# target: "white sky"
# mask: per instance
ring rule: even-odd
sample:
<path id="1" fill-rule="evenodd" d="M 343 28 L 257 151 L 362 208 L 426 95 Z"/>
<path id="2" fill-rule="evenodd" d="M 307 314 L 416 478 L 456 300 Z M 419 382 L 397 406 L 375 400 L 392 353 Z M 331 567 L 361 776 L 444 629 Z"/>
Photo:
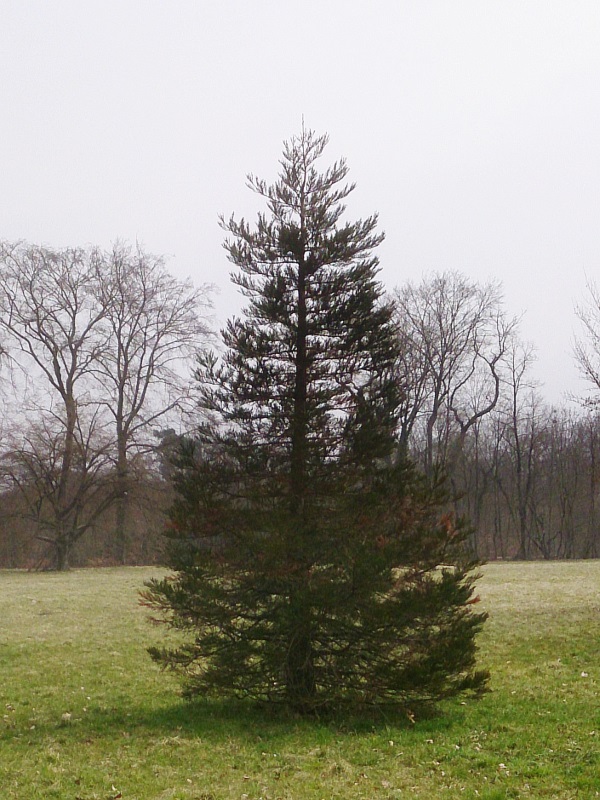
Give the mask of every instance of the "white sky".
<path id="1" fill-rule="evenodd" d="M 165 254 L 174 273 L 221 287 L 216 306 L 219 323 L 240 307 L 221 242 L 217 213 L 253 215 L 258 205 L 245 187 L 246 172 L 274 180 L 283 140 L 300 131 L 302 114 L 308 127 L 330 134 L 329 157 L 345 156 L 358 187 L 349 206 L 354 217 L 377 211 L 388 238 L 380 250 L 383 280 L 389 288 L 433 270 L 456 269 L 479 281 L 500 278 L 511 313 L 526 312 L 521 331 L 538 347 L 537 372 L 548 400 L 559 401 L 564 390 L 582 391 L 570 352 L 576 322 L 572 306 L 585 295 L 585 278 L 600 278 L 600 3 L 595 0 L 442 1 L 412 0 L 213 0 L 0 0 L 0 237 L 58 246 L 85 244 L 109 245 L 116 238 L 141 241 L 149 252 Z"/>

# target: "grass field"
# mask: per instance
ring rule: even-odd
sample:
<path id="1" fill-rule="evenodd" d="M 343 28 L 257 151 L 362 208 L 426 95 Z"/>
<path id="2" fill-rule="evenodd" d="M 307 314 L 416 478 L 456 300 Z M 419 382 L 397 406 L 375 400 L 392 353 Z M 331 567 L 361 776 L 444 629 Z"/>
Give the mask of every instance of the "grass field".
<path id="1" fill-rule="evenodd" d="M 490 618 L 480 642 L 482 664 L 492 671 L 492 691 L 479 702 L 448 702 L 439 717 L 412 722 L 405 718 L 322 723 L 268 716 L 246 707 L 202 702 L 190 705 L 180 700 L 176 680 L 156 670 L 144 648 L 163 639 L 165 632 L 148 624 L 146 611 L 138 605 L 137 591 L 153 571 L 148 569 L 102 569 L 56 574 L 0 573 L 0 798 L 82 800 L 236 800 L 392 798 L 600 798 L 600 562 L 488 564 L 479 591 Z"/>

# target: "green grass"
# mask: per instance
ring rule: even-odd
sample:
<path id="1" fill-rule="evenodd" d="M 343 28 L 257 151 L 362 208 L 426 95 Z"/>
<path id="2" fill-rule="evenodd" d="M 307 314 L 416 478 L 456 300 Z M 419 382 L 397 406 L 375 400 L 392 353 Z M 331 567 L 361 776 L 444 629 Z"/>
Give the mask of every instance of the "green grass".
<path id="1" fill-rule="evenodd" d="M 137 592 L 152 569 L 113 569 L 74 571 L 63 575 L 0 572 L 0 798 L 27 800 L 59 798 L 66 800 L 214 800 L 391 798 L 600 798 L 600 562 L 489 564 L 480 585 L 482 604 L 491 613 L 481 644 L 481 663 L 492 671 L 492 691 L 479 702 L 447 702 L 438 718 L 423 719 L 350 720 L 326 723 L 270 716 L 243 705 L 201 702 L 189 705 L 179 699 L 177 681 L 157 670 L 144 651 L 147 645 L 164 640 L 165 630 L 148 625 L 146 611 L 138 605 Z"/>

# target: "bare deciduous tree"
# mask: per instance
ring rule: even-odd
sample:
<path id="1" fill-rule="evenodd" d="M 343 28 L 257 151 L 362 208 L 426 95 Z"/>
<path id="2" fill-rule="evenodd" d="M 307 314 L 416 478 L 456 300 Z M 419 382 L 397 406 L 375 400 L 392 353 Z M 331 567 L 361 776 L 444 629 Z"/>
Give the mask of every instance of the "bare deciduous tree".
<path id="1" fill-rule="evenodd" d="M 593 386 L 592 395 L 588 398 L 588 402 L 593 405 L 597 405 L 599 401 L 600 385 L 600 289 L 592 280 L 587 281 L 587 298 L 575 307 L 576 314 L 582 324 L 584 334 L 575 338 L 574 347 L 575 360 L 583 377 Z"/>
<path id="2" fill-rule="evenodd" d="M 64 417 L 47 413 L 26 430 L 14 436 L 13 447 L 4 453 L 0 470 L 4 484 L 18 492 L 20 514 L 35 524 L 35 538 L 47 544 L 50 555 L 50 564 L 57 570 L 68 569 L 71 552 L 75 543 L 91 529 L 114 501 L 115 489 L 111 473 L 111 443 L 104 430 L 97 413 L 76 417 L 74 430 L 70 430 Z M 65 471 L 65 454 L 69 450 L 69 470 Z"/>
<path id="3" fill-rule="evenodd" d="M 98 443 L 97 458 L 110 457 L 113 470 L 112 492 L 106 493 L 106 481 L 103 475 L 102 504 L 104 511 L 109 494 L 116 508 L 116 558 L 123 561 L 126 553 L 126 513 L 133 466 L 150 448 L 154 430 L 182 406 L 191 378 L 191 358 L 208 335 L 206 321 L 207 291 L 170 276 L 162 260 L 119 244 L 109 254 L 96 249 L 55 250 L 23 244 L 0 244 L 0 332 L 10 344 L 12 361 L 21 369 L 21 391 L 29 400 L 30 419 L 24 425 L 22 400 L 18 423 L 29 439 L 11 446 L 9 473 L 21 482 L 27 474 L 44 510 L 37 523 L 47 531 L 50 507 L 61 531 L 72 517 L 73 488 L 85 473 L 86 514 L 91 514 L 88 478 L 99 473 L 80 465 L 97 464 L 91 448 Z M 51 534 L 56 542 L 81 538 L 72 533 Z M 85 420 L 93 421 L 94 436 L 83 436 Z M 68 564 L 68 554 L 57 556 L 57 564 L 62 567 Z M 43 481 L 40 477 L 45 457 L 47 473 Z M 52 475 L 52 489 L 42 490 Z M 91 526 L 77 523 L 80 532 Z M 96 434 L 102 429 L 102 444 Z"/>
<path id="4" fill-rule="evenodd" d="M 469 429 L 496 406 L 500 394 L 501 367 L 509 338 L 516 328 L 516 320 L 507 318 L 504 312 L 500 287 L 495 283 L 480 285 L 455 272 L 443 272 L 426 278 L 418 285 L 409 283 L 396 291 L 398 328 L 407 362 L 399 367 L 407 377 L 408 394 L 401 421 L 401 439 L 405 441 L 417 429 L 422 441 L 424 468 L 430 475 L 436 465 L 446 465 L 451 457 L 450 450 L 453 445 L 459 450 Z"/>
<path id="5" fill-rule="evenodd" d="M 53 502 L 58 518 L 69 517 L 67 511 L 71 503 L 71 488 L 74 474 L 79 470 L 78 461 L 80 414 L 90 400 L 85 380 L 106 344 L 98 326 L 105 312 L 95 301 L 91 289 L 96 271 L 98 254 L 95 250 L 71 249 L 57 251 L 35 246 L 3 243 L 0 247 L 0 326 L 11 344 L 13 357 L 22 370 L 28 384 L 35 382 L 36 391 L 48 395 L 46 405 L 54 410 L 53 419 L 60 419 L 60 431 L 50 430 L 45 424 L 39 427 L 35 452 L 52 454 Z M 66 560 L 59 556 L 57 564 L 61 567 L 68 565 Z M 46 448 L 40 446 L 40 438 L 47 434 Z M 55 449 L 60 441 L 60 451 Z"/>
<path id="6" fill-rule="evenodd" d="M 505 383 L 507 388 L 505 408 L 501 409 L 503 449 L 510 462 L 511 470 L 496 470 L 499 487 L 506 499 L 519 541 L 517 558 L 525 559 L 530 556 L 534 524 L 534 495 L 541 472 L 535 468 L 539 460 L 539 450 L 542 444 L 541 436 L 545 423 L 540 399 L 530 378 L 529 371 L 534 358 L 533 347 L 512 340 L 508 356 L 509 368 Z"/>
<path id="7" fill-rule="evenodd" d="M 153 432 L 176 409 L 181 409 L 189 392 L 191 361 L 209 336 L 206 317 L 210 304 L 208 287 L 194 288 L 191 282 L 178 280 L 168 272 L 163 259 L 144 252 L 138 245 L 136 249 L 117 243 L 111 252 L 106 254 L 98 265 L 96 280 L 98 307 L 102 309 L 102 326 L 108 346 L 103 348 L 93 366 L 93 373 L 100 382 L 104 405 L 114 424 L 116 448 L 116 474 L 117 490 L 115 524 L 115 556 L 121 563 L 125 562 L 127 547 L 127 511 L 134 483 L 131 471 L 132 455 L 146 452 L 156 444 Z"/>

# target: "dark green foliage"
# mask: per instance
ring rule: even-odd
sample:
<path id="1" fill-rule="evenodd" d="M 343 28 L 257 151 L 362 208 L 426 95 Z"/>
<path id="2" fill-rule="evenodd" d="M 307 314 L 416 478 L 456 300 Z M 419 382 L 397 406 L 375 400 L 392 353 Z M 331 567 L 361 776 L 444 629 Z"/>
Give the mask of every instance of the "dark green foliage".
<path id="1" fill-rule="evenodd" d="M 177 496 L 168 533 L 174 577 L 149 584 L 143 598 L 174 627 L 191 633 L 191 641 L 173 650 L 152 650 L 155 660 L 184 673 L 187 694 L 239 695 L 286 704 L 305 713 L 343 704 L 405 705 L 484 688 L 487 675 L 474 671 L 474 638 L 486 616 L 472 612 L 472 563 L 462 550 L 466 533 L 443 513 L 445 498 L 439 488 L 420 480 L 410 465 L 397 458 L 397 411 L 401 401 L 395 369 L 398 345 L 389 305 L 383 299 L 373 250 L 381 241 L 374 218 L 342 225 L 343 200 L 354 187 L 343 185 L 347 170 L 343 160 L 321 174 L 314 167 L 328 140 L 305 131 L 285 146 L 279 181 L 272 186 L 250 177 L 250 185 L 267 200 L 269 214 L 259 215 L 255 230 L 233 218 L 223 224 L 231 236 L 225 247 L 239 271 L 233 278 L 250 300 L 243 319 L 232 319 L 223 333 L 225 355 L 205 357 L 198 371 L 201 406 L 208 420 L 182 449 L 176 479 Z"/>

